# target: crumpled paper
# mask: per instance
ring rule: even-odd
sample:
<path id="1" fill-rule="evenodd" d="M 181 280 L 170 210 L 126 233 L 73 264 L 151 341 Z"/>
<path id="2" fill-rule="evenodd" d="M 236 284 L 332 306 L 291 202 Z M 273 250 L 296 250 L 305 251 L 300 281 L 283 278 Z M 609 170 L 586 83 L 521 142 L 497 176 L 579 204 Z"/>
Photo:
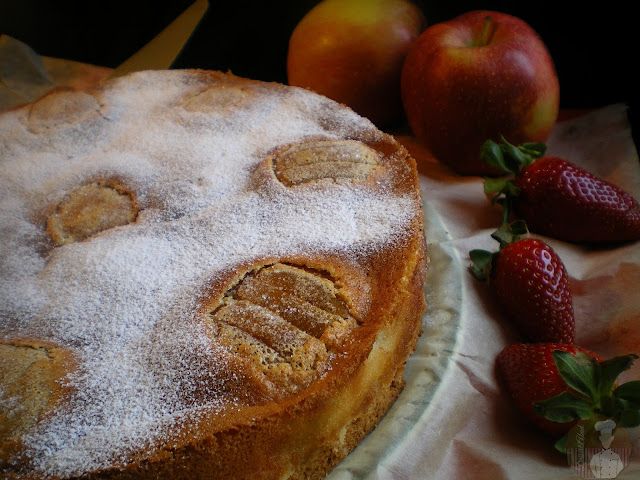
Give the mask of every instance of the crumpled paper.
<path id="1" fill-rule="evenodd" d="M 378 427 L 327 477 L 331 480 L 446 480 L 462 478 L 481 480 L 564 480 L 581 478 L 552 446 L 552 441 L 530 427 L 519 415 L 504 392 L 495 374 L 495 357 L 506 345 L 520 341 L 516 332 L 498 310 L 488 289 L 470 275 L 468 252 L 476 247 L 495 251 L 498 245 L 490 236 L 500 223 L 501 211 L 487 201 L 480 177 L 460 177 L 435 160 L 411 135 L 396 135 L 418 161 L 430 261 L 428 281 L 425 290 L 428 307 L 423 319 L 423 333 L 416 351 L 407 362 L 406 388 Z M 607 248 L 592 248 L 543 237 L 561 257 L 571 278 L 576 319 L 577 343 L 606 358 L 627 353 L 640 353 L 640 241 Z M 548 153 L 561 156 L 620 186 L 640 200 L 640 164 L 624 106 L 617 104 L 557 123 L 548 142 Z M 54 87 L 65 86 L 83 89 L 96 85 L 112 71 L 107 68 L 39 56 L 27 46 L 7 36 L 0 36 L 0 110 L 35 100 Z M 628 429 L 632 447 L 629 464 L 617 478 L 630 480 L 640 477 L 640 428 Z M 640 361 L 622 375 L 621 381 L 640 379 Z"/>
<path id="2" fill-rule="evenodd" d="M 0 34 L 0 110 L 32 102 L 54 88 L 59 87 L 67 87 L 81 89 L 89 88 L 98 84 L 112 72 L 110 68 L 85 64 L 69 60 L 40 56 L 31 47 L 8 35 Z"/>
<path id="3" fill-rule="evenodd" d="M 420 169 L 420 183 L 426 215 L 436 215 L 444 230 L 434 236 L 427 218 L 427 236 L 433 267 L 426 297 L 452 297 L 446 305 L 431 301 L 423 320 L 428 324 L 443 314 L 442 307 L 459 314 L 455 344 L 441 354 L 449 354 L 448 366 L 433 398 L 399 443 L 398 451 L 382 460 L 366 479 L 448 479 L 457 478 L 490 479 L 581 479 L 565 458 L 554 451 L 551 440 L 531 428 L 515 410 L 496 377 L 495 358 L 506 345 L 521 341 L 513 327 L 498 310 L 490 292 L 468 272 L 470 249 L 479 248 L 495 251 L 498 245 L 490 236 L 500 223 L 501 207 L 491 205 L 484 193 L 481 178 L 457 176 L 437 161 L 412 136 L 396 136 L 417 159 Z M 577 343 L 606 358 L 629 353 L 640 353 L 640 242 L 605 248 L 584 247 L 537 235 L 551 245 L 561 257 L 570 276 L 576 317 Z M 640 163 L 632 138 L 625 105 L 616 104 L 557 124 L 548 140 L 548 154 L 561 156 L 618 185 L 640 200 Z M 628 429 L 632 443 L 630 463 L 617 478 L 640 478 L 640 428 Z M 625 381 L 640 379 L 640 361 L 619 378 Z M 443 280 L 440 265 L 443 260 L 452 271 Z M 460 304 L 453 302 L 460 291 Z M 429 343 L 428 333 L 420 341 Z"/>
<path id="4" fill-rule="evenodd" d="M 499 310 L 486 285 L 476 280 L 468 270 L 470 249 L 479 248 L 495 251 L 499 245 L 489 236 L 501 224 L 500 206 L 492 206 L 483 192 L 483 178 L 459 176 L 440 163 L 412 135 L 398 134 L 396 139 L 407 147 L 418 163 L 430 262 L 429 276 L 425 290 L 428 306 L 423 319 L 424 333 L 406 369 L 407 387 L 389 413 L 372 434 L 328 477 L 332 480 L 416 480 L 446 480 L 464 478 L 479 480 L 565 480 L 581 478 L 566 458 L 555 451 L 552 440 L 535 430 L 519 415 L 497 378 L 494 359 L 507 344 L 521 342 L 519 335 Z M 570 277 L 576 319 L 577 343 L 606 358 L 640 351 L 640 242 L 604 248 L 577 245 L 534 234 L 549 243 L 563 260 Z M 620 186 L 640 200 L 640 162 L 633 142 L 625 104 L 616 104 L 557 123 L 547 143 L 549 155 L 561 156 Z M 627 429 L 632 447 L 628 465 L 617 478 L 634 479 L 640 477 L 640 428 Z M 622 382 L 640 379 L 640 361 L 620 376 Z"/>

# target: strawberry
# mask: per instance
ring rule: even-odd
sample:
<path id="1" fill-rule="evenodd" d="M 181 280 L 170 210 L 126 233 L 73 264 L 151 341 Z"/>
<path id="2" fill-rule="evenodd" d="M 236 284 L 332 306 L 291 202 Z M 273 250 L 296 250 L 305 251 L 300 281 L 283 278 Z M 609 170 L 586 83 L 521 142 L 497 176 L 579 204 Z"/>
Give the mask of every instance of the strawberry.
<path id="1" fill-rule="evenodd" d="M 567 432 L 576 422 L 577 418 L 572 418 L 566 422 L 557 422 L 549 420 L 534 411 L 534 403 L 550 399 L 564 392 L 569 392 L 575 395 L 580 394 L 571 388 L 562 378 L 553 358 L 553 352 L 557 350 L 567 352 L 573 355 L 580 352 L 600 360 L 593 352 L 574 345 L 546 343 L 544 344 L 513 344 L 506 347 L 501 351 L 497 358 L 498 373 L 515 404 L 525 417 L 539 429 L 555 437 L 560 437 Z"/>
<path id="2" fill-rule="evenodd" d="M 546 243 L 538 239 L 522 236 L 526 231 L 524 224 L 515 222 L 511 224 L 505 224 L 491 236 L 500 242 L 500 251 L 492 253 L 482 250 L 472 250 L 469 254 L 472 261 L 471 271 L 477 279 L 487 281 L 494 295 L 504 312 L 518 327 L 529 342 L 551 342 L 571 344 L 575 342 L 575 323 L 572 296 L 568 284 L 568 277 L 565 266 L 554 250 Z"/>
<path id="3" fill-rule="evenodd" d="M 505 219 L 513 214 L 527 222 L 530 231 L 566 241 L 580 243 L 608 243 L 640 240 L 640 204 L 628 193 L 619 187 L 562 158 L 543 155 L 547 147 L 543 144 L 524 144 L 516 147 L 503 140 L 500 144 L 489 140 L 483 145 L 482 157 L 485 162 L 513 175 L 513 178 L 486 178 L 485 183 L 485 192 L 494 196 L 492 201 L 501 203 L 505 208 Z"/>
<path id="4" fill-rule="evenodd" d="M 497 357 L 497 369 L 499 376 L 518 409 L 534 426 L 552 436 L 561 439 L 555 446 L 562 451 L 563 437 L 578 420 L 602 416 L 614 419 L 619 426 L 634 427 L 640 425 L 640 381 L 632 381 L 619 386 L 615 382 L 620 373 L 630 368 L 637 356 L 633 354 L 621 356 L 604 361 L 596 354 L 584 348 L 573 345 L 547 343 L 543 344 L 513 344 L 504 348 Z"/>

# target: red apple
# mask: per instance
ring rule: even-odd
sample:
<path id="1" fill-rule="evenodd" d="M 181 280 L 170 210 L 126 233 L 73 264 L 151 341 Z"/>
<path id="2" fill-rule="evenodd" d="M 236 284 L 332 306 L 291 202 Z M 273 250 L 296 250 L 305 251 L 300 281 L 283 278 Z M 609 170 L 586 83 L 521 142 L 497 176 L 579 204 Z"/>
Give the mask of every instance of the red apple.
<path id="1" fill-rule="evenodd" d="M 403 62 L 409 48 L 426 26 L 426 20 L 420 9 L 407 0 L 323 0 L 307 13 L 297 25 L 290 38 L 287 62 L 288 84 L 307 88 L 347 105 L 360 114 L 367 117 L 379 127 L 387 126 L 403 117 L 403 109 L 400 94 L 400 78 Z"/>
<path id="2" fill-rule="evenodd" d="M 513 16 L 493 11 L 471 11 L 452 20 L 432 25 L 425 30 L 412 46 L 406 58 L 402 73 L 401 88 L 403 103 L 409 124 L 414 134 L 432 153 L 436 158 L 462 175 L 492 175 L 500 173 L 483 163 L 480 158 L 481 145 L 488 139 L 499 141 L 501 135 L 512 144 L 545 141 L 557 119 L 559 100 L 559 83 L 552 59 L 543 41 L 527 23 Z"/>

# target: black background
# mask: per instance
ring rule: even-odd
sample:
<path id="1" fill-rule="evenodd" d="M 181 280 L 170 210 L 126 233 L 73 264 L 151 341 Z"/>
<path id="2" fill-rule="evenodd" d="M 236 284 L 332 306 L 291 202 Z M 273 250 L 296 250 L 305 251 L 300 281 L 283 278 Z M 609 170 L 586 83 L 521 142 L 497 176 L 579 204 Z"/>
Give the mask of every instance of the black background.
<path id="1" fill-rule="evenodd" d="M 556 66 L 561 88 L 561 109 L 596 108 L 619 102 L 628 103 L 636 144 L 639 136 L 637 92 L 640 78 L 636 70 L 640 59 L 640 38 L 637 17 L 620 1 L 590 4 L 563 0 L 462 2 L 430 0 L 416 0 L 431 24 L 449 19 L 472 9 L 497 10 L 517 16 L 529 23 L 539 34 L 547 45 Z M 0 0 L 0 31 L 26 43 L 43 55 L 114 67 L 134 53 L 190 5 L 194 0 L 175 0 L 167 2 L 147 0 L 114 0 L 109 2 L 32 0 Z M 263 80 L 286 83 L 286 57 L 289 36 L 297 23 L 318 0 L 278 1 L 235 1 L 211 0 L 205 17 L 175 63 L 173 68 L 196 68 L 230 70 L 237 75 Z"/>

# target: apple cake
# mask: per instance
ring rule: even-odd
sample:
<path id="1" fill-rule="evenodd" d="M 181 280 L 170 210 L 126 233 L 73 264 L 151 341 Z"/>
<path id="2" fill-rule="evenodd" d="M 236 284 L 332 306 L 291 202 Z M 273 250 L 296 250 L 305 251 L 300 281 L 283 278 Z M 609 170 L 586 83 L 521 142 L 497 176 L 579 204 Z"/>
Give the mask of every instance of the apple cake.
<path id="1" fill-rule="evenodd" d="M 239 78 L 229 73 L 194 70 L 140 72 L 108 80 L 94 90 L 56 89 L 35 102 L 0 113 L 0 477 L 10 479 L 314 479 L 323 477 L 378 424 L 403 388 L 403 369 L 421 331 L 427 261 L 422 208 L 415 162 L 395 140 L 346 107 L 303 89 Z"/>

